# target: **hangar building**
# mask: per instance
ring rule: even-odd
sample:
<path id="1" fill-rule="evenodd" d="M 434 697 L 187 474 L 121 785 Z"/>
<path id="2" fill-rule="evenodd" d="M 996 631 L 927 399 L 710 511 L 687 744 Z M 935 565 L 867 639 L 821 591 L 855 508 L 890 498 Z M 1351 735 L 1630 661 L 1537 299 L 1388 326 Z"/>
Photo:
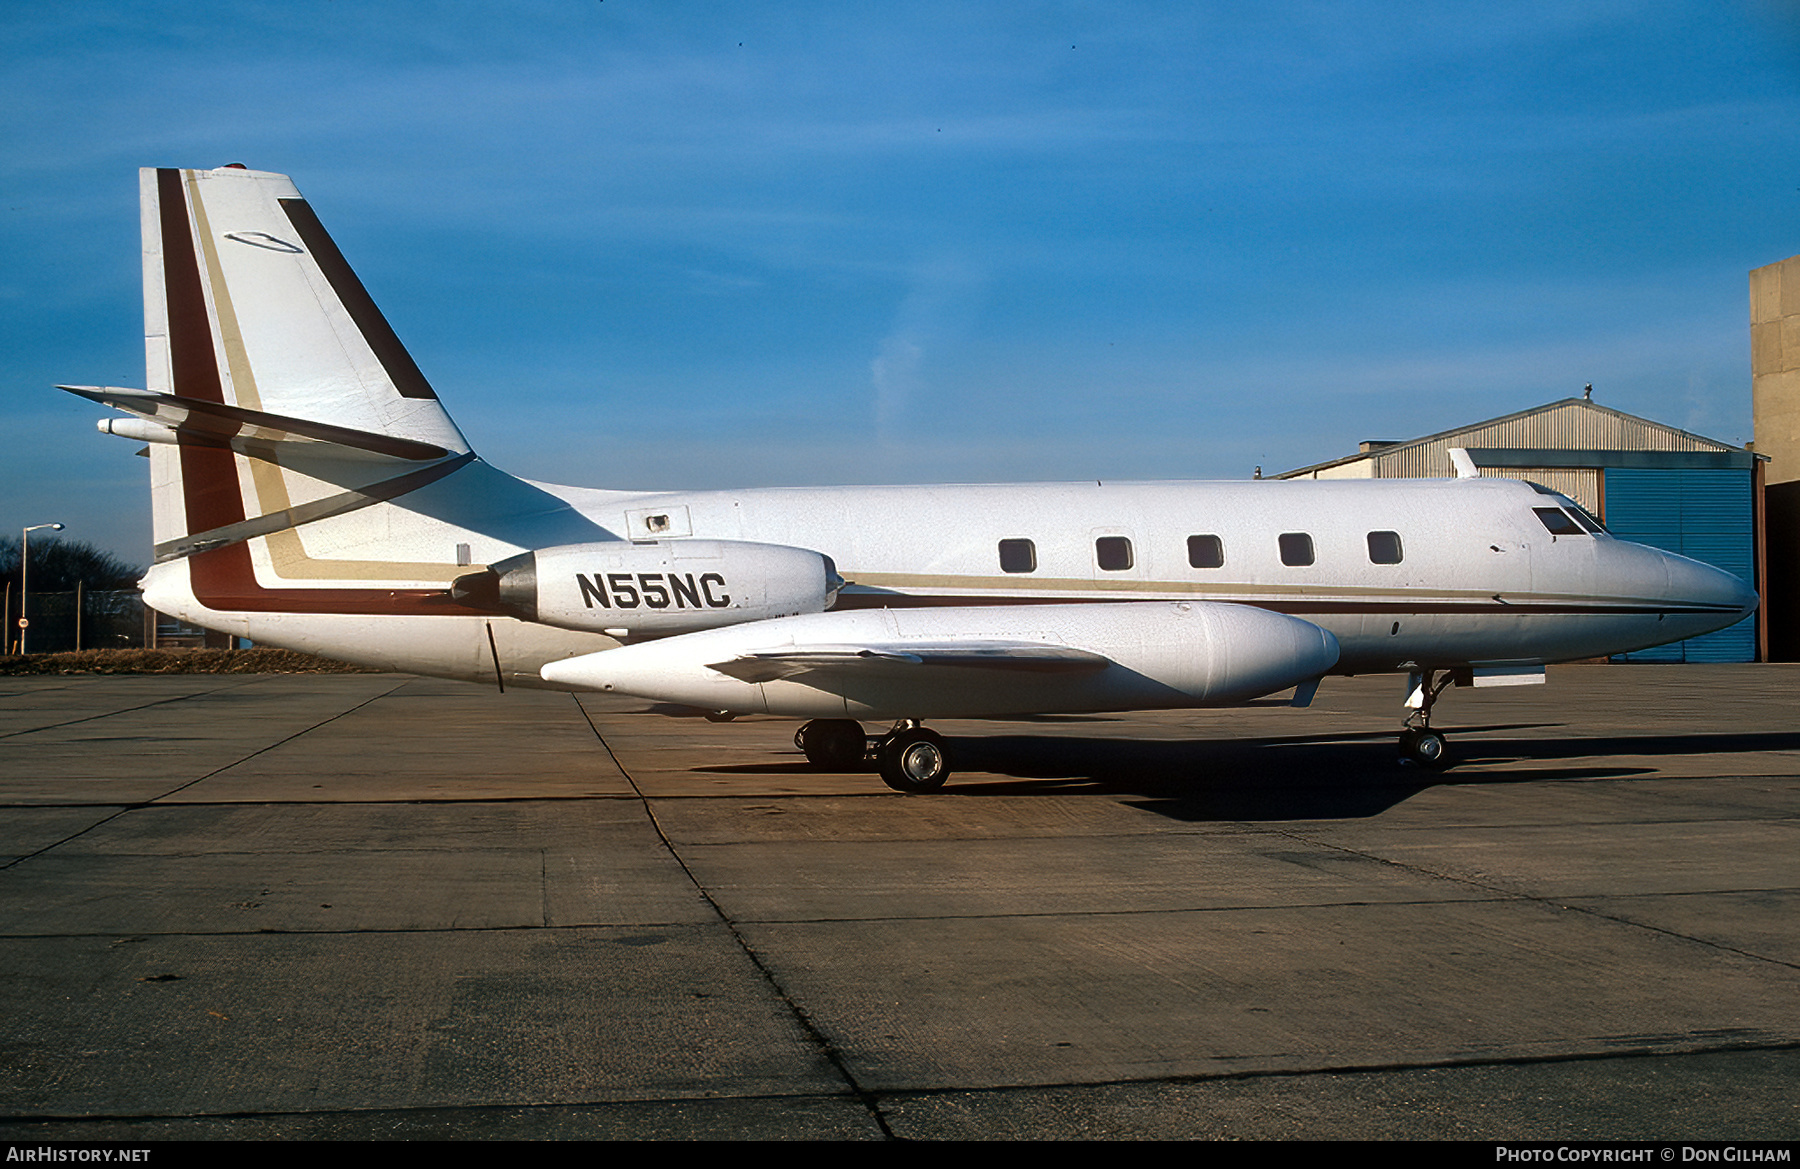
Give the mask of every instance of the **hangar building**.
<path id="1" fill-rule="evenodd" d="M 1609 408 L 1583 397 L 1565 399 L 1520 412 L 1408 441 L 1366 441 L 1355 455 L 1282 473 L 1278 478 L 1340 478 L 1453 477 L 1449 449 L 1465 448 L 1483 475 L 1531 480 L 1575 499 L 1617 536 L 1698 559 L 1728 571 L 1762 589 L 1761 459 L 1756 453 Z M 1730 628 L 1685 641 L 1624 656 L 1633 661 L 1747 662 L 1767 657 L 1758 616 Z"/>

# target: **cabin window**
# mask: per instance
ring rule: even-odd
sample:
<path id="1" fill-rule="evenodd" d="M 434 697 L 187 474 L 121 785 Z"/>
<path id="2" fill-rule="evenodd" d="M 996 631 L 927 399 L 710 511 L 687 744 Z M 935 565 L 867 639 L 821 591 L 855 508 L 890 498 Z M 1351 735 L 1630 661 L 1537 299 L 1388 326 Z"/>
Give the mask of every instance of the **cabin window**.
<path id="1" fill-rule="evenodd" d="M 998 547 L 1000 567 L 1005 573 L 1029 573 L 1036 571 L 1037 565 L 1034 542 L 1029 539 L 1015 538 L 1000 540 Z"/>
<path id="2" fill-rule="evenodd" d="M 1397 564 L 1402 562 L 1403 558 L 1402 542 L 1398 533 L 1391 531 L 1376 531 L 1367 533 L 1367 545 L 1370 562 L 1376 564 Z"/>
<path id="3" fill-rule="evenodd" d="M 1583 535 L 1583 529 L 1560 508 L 1548 507 L 1542 507 L 1532 509 L 1549 532 L 1555 535 Z"/>
<path id="4" fill-rule="evenodd" d="M 1221 538 L 1216 535 L 1192 535 L 1187 538 L 1188 562 L 1192 568 L 1220 568 L 1224 563 Z"/>
<path id="5" fill-rule="evenodd" d="M 1095 543 L 1096 563 L 1101 570 L 1114 572 L 1129 570 L 1134 564 L 1130 539 L 1122 536 L 1104 536 L 1097 539 Z"/>
<path id="6" fill-rule="evenodd" d="M 1296 567 L 1313 565 L 1315 559 L 1313 543 L 1309 533 L 1283 533 L 1278 539 L 1281 560 L 1284 565 Z"/>

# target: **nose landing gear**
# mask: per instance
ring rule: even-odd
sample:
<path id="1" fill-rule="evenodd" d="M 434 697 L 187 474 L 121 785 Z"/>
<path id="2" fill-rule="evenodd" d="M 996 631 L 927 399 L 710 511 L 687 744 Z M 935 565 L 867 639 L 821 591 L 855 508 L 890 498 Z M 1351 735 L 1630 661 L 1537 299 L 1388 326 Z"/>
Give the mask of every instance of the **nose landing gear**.
<path id="1" fill-rule="evenodd" d="M 1441 692 L 1459 680 L 1457 671 L 1443 671 L 1441 680 L 1434 680 L 1437 671 L 1428 669 L 1410 676 L 1407 704 L 1416 708 L 1407 717 L 1397 741 L 1402 762 L 1432 770 L 1443 770 L 1451 765 L 1452 759 L 1446 737 L 1430 726 L 1431 710 Z"/>

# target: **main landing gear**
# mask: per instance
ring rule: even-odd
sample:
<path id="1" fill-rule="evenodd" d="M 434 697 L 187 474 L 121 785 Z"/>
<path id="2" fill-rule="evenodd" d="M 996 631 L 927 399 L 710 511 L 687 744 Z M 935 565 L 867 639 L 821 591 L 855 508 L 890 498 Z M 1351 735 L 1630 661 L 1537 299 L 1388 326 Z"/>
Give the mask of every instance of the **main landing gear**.
<path id="1" fill-rule="evenodd" d="M 803 724 L 795 734 L 795 743 L 814 767 L 829 771 L 857 770 L 872 750 L 883 781 L 893 790 L 911 794 L 940 790 L 951 774 L 947 747 L 942 737 L 911 719 L 898 721 L 888 733 L 870 740 L 857 721 L 844 719 L 818 719 Z"/>
<path id="2" fill-rule="evenodd" d="M 1437 671 L 1428 669 L 1410 676 L 1407 705 L 1416 707 L 1406 719 L 1398 740 L 1402 761 L 1431 770 L 1444 770 L 1452 761 L 1446 737 L 1430 726 L 1430 711 L 1443 690 L 1459 681 L 1457 671 L 1443 671 L 1441 680 L 1436 678 Z"/>
<path id="3" fill-rule="evenodd" d="M 814 768 L 825 771 L 850 771 L 858 769 L 864 760 L 867 743 L 860 723 L 845 719 L 817 719 L 803 724 L 795 733 L 794 742 Z"/>

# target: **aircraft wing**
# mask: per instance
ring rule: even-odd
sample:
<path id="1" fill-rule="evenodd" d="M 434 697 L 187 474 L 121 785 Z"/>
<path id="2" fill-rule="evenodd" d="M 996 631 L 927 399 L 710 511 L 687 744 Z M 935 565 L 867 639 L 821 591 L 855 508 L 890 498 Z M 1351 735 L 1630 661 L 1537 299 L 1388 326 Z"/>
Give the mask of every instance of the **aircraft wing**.
<path id="1" fill-rule="evenodd" d="M 555 685 L 739 713 L 796 713 L 811 717 L 977 717 L 1034 712 L 1230 705 L 1299 685 L 1325 673 L 1338 661 L 1339 644 L 1329 631 L 1296 618 L 1246 605 L 1183 601 L 837 610 L 753 621 L 643 641 L 545 664 L 540 676 Z"/>
<path id="2" fill-rule="evenodd" d="M 980 639 L 957 642 L 923 643 L 910 641 L 884 644 L 809 645 L 743 652 L 725 661 L 709 663 L 707 668 L 746 682 L 766 682 L 816 672 L 863 672 L 929 666 L 944 666 L 1044 674 L 1077 674 L 1104 670 L 1113 660 L 1099 653 L 1043 642 Z"/>

